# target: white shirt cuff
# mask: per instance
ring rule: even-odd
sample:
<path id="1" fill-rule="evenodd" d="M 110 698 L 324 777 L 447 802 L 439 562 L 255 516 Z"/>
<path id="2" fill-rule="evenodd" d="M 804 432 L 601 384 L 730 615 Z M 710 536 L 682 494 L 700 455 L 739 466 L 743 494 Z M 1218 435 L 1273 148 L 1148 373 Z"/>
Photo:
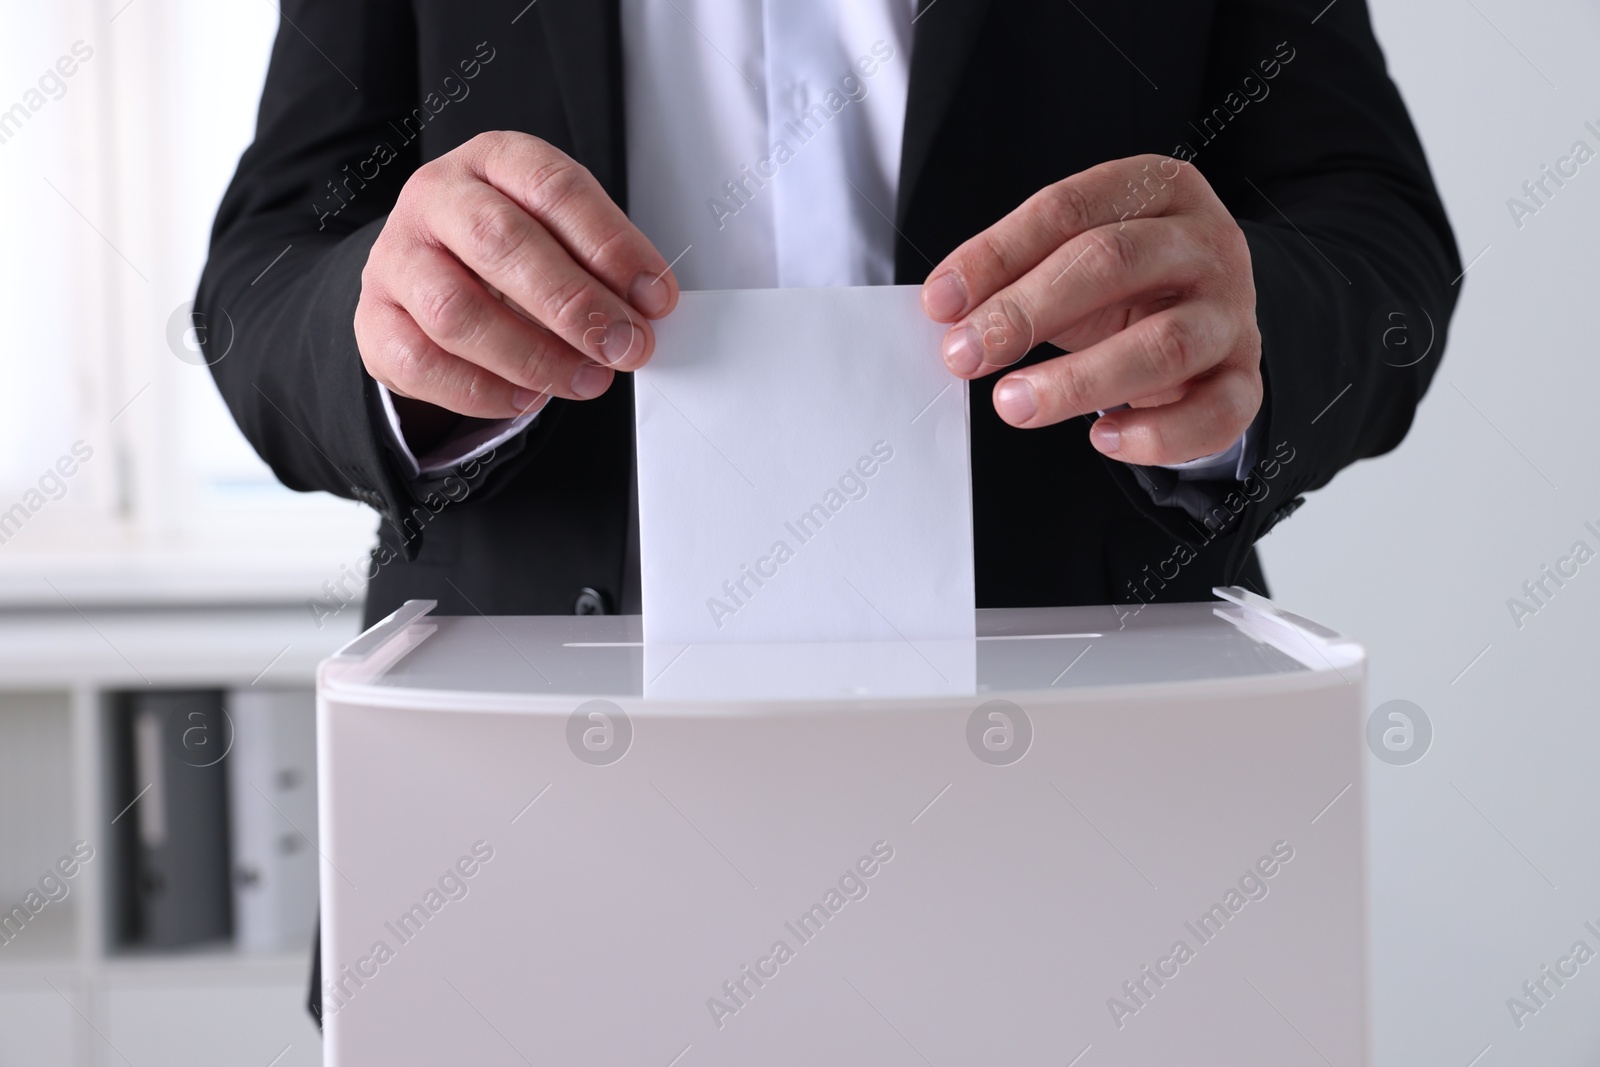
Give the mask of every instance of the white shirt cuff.
<path id="1" fill-rule="evenodd" d="M 527 428 L 532 423 L 548 400 L 548 395 L 532 410 L 510 419 L 484 421 L 470 431 L 441 443 L 423 457 L 417 457 L 406 440 L 390 391 L 380 383 L 375 382 L 394 442 L 407 464 L 412 478 L 439 472 L 476 458 L 500 446 Z"/>

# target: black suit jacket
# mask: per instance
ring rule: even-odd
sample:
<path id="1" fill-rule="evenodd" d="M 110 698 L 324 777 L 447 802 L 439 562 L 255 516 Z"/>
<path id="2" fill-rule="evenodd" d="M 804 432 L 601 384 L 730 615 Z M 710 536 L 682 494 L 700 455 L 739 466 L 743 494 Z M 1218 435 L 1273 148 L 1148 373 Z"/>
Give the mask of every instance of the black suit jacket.
<path id="1" fill-rule="evenodd" d="M 1044 186 L 1099 162 L 1154 151 L 1192 159 L 1241 223 L 1253 258 L 1266 387 L 1264 432 L 1253 479 L 1197 487 L 1104 459 L 1087 444 L 1085 420 L 1025 432 L 1002 424 L 990 405 L 991 378 L 971 387 L 977 602 L 985 607 L 1207 598 L 1214 583 L 1261 580 L 1253 543 L 1346 464 L 1392 449 L 1405 434 L 1440 353 L 1461 266 L 1422 152 L 1358 1 L 1288 0 L 1075 0 L 924 0 L 916 27 L 897 204 L 897 281 L 919 283 L 938 260 Z M 232 350 L 212 366 L 217 383 L 246 436 L 287 486 L 360 498 L 382 515 L 366 611 L 370 621 L 409 597 L 437 598 L 446 613 L 565 613 L 593 605 L 592 588 L 610 610 L 638 610 L 631 381 L 625 374 L 596 402 L 553 401 L 531 430 L 489 460 L 444 477 L 410 480 L 398 465 L 351 329 L 365 258 L 410 171 L 485 130 L 525 130 L 576 156 L 626 208 L 619 12 L 610 0 L 286 0 L 256 130 L 219 211 L 195 311 L 236 325 Z"/>

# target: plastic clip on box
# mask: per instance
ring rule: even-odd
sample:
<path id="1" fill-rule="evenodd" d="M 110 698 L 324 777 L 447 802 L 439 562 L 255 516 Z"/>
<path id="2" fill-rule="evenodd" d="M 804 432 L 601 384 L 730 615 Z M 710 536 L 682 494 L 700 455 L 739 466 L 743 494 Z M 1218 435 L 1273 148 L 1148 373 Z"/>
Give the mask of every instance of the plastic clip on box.
<path id="1" fill-rule="evenodd" d="M 325 1046 L 329 1064 L 761 1064 L 1172 1063 L 1369 1064 L 1362 736 L 1366 667 L 1360 647 L 1241 590 L 1219 588 L 1224 604 L 979 611 L 977 640 L 962 647 L 873 646 L 644 650 L 633 617 L 431 617 L 432 602 L 411 602 L 322 664 L 318 691 Z"/>

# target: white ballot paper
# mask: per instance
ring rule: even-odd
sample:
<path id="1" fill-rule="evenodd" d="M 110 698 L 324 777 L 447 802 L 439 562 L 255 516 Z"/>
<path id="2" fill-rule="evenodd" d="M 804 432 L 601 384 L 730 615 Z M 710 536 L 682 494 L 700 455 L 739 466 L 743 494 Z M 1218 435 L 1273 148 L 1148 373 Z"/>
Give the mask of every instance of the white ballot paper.
<path id="1" fill-rule="evenodd" d="M 949 374 L 939 355 L 943 327 L 926 319 L 916 286 L 684 292 L 674 312 L 656 324 L 657 344 L 650 362 L 635 374 L 644 639 L 646 645 L 872 641 L 971 641 L 974 637 L 974 587 L 967 384 Z"/>

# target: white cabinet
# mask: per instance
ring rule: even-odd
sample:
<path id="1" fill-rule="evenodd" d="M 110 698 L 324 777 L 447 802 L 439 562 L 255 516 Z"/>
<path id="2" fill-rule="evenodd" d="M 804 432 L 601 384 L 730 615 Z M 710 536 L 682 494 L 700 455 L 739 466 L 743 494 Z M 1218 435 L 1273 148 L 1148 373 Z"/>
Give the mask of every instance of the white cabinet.
<path id="1" fill-rule="evenodd" d="M 81 986 L 70 972 L 41 970 L 27 975 L 0 973 L 0 1067 L 41 1067 L 47 1065 L 82 1063 L 90 1031 L 74 1009 L 81 998 Z"/>
<path id="2" fill-rule="evenodd" d="M 157 967 L 114 968 L 102 984 L 97 1006 L 105 1037 L 91 1062 L 100 1067 L 124 1067 L 128 1064 L 170 1067 L 209 1067 L 220 1064 L 284 1067 L 314 1067 L 322 1062 L 320 1034 L 305 1009 L 307 959 L 300 958 L 260 966 L 248 960 L 218 960 L 189 965 L 170 962 Z"/>
<path id="3" fill-rule="evenodd" d="M 113 824 L 126 800 L 111 795 L 109 727 L 116 693 L 151 688 L 247 689 L 252 686 L 311 690 L 316 664 L 356 634 L 360 618 L 354 609 L 319 625 L 303 606 L 11 611 L 0 617 L 0 912 L 10 911 L 81 840 L 96 850 L 51 901 L 0 939 L 0 1067 L 196 1067 L 231 1064 L 261 1067 L 305 1067 L 322 1062 L 320 1036 L 305 1008 L 311 947 L 266 955 L 249 954 L 227 945 L 170 954 L 121 955 L 108 944 L 108 889 L 114 873 Z"/>

